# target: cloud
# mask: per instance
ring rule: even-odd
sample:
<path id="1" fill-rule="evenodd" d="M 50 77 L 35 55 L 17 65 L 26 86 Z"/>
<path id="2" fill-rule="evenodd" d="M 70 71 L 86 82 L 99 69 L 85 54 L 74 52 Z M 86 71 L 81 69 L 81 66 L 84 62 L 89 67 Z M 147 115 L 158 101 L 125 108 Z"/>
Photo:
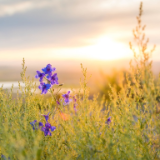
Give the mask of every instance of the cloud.
<path id="1" fill-rule="evenodd" d="M 134 0 L 130 1 L 126 0 L 68 0 L 31 0 L 27 1 L 17 0 L 4 0 L 0 8 L 0 49 L 1 51 L 9 49 L 17 49 L 36 48 L 40 46 L 45 48 L 50 47 L 62 48 L 65 47 L 74 47 L 85 46 L 90 44 L 90 39 L 93 39 L 102 35 L 106 35 L 116 40 L 123 41 L 128 43 L 132 37 L 132 30 L 136 24 L 135 16 L 138 14 L 139 0 Z M 160 25 L 157 20 L 158 20 L 160 12 L 157 4 L 158 0 L 151 1 L 146 0 L 144 4 L 144 14 L 143 18 L 149 32 L 150 39 L 154 39 L 154 42 L 159 42 L 159 38 L 153 37 L 156 34 L 150 31 L 153 30 L 157 33 L 159 29 Z"/>
<path id="2" fill-rule="evenodd" d="M 13 1 L 7 1 L 7 3 L 4 3 L 0 5 L 0 17 L 7 16 L 11 16 L 18 13 L 28 12 L 28 11 L 39 8 L 39 9 L 42 8 L 46 7 L 50 5 L 49 0 L 48 2 L 46 1 L 39 1 L 39 2 L 34 0 L 32 1 L 14 1 L 14 4 Z"/>

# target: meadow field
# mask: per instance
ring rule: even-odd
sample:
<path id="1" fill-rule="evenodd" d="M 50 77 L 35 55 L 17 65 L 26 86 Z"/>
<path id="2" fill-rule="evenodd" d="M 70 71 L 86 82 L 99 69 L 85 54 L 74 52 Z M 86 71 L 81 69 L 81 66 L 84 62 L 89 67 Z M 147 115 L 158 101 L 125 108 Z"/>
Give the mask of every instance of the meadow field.
<path id="1" fill-rule="evenodd" d="M 82 73 L 77 74 L 81 77 L 80 82 L 74 82 L 79 78 L 75 77 L 72 88 L 65 80 L 64 76 L 70 76 L 69 74 L 58 76 L 57 66 L 51 64 L 47 64 L 42 68 L 38 68 L 33 71 L 34 77 L 26 76 L 27 67 L 25 65 L 25 59 L 23 59 L 18 88 L 13 98 L 13 85 L 9 91 L 2 87 L 0 89 L 0 155 L 2 160 L 93 160 L 160 160 L 160 73 L 157 77 L 153 72 L 153 65 L 151 59 L 151 55 L 155 48 L 148 49 L 148 40 L 145 34 L 145 25 L 142 24 L 142 4 L 141 2 L 137 21 L 137 25 L 133 31 L 133 34 L 138 50 L 134 49 L 134 45 L 130 42 L 130 48 L 133 52 L 133 59 L 128 63 L 129 70 L 116 71 L 109 75 L 103 72 L 103 84 L 100 80 L 96 86 L 87 84 L 92 80 L 89 73 L 87 73 L 87 69 L 82 63 L 80 67 Z M 15 76 L 12 80 L 16 80 Z M 95 92 L 94 87 L 97 87 Z"/>

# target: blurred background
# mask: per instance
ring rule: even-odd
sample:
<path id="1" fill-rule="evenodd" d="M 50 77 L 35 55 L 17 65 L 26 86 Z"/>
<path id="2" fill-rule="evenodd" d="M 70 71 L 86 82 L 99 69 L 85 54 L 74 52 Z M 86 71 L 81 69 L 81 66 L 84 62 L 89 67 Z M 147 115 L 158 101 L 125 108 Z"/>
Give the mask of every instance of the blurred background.
<path id="1" fill-rule="evenodd" d="M 138 15 L 140 2 L 139 0 L 56 0 L 0 0 L 0 84 L 5 84 L 6 87 L 20 79 L 21 66 L 23 57 L 25 58 L 27 69 L 27 73 L 32 79 L 36 74 L 36 70 L 40 70 L 48 64 L 50 63 L 54 67 L 56 67 L 60 83 L 64 83 L 65 85 L 77 87 L 82 76 L 80 62 L 88 70 L 88 75 L 92 74 L 89 84 L 92 90 L 101 83 L 104 78 L 117 79 L 118 77 L 119 70 L 127 70 L 129 66 L 129 61 L 133 58 L 133 54 L 129 47 L 129 41 L 133 40 L 132 30 L 137 25 L 136 16 Z M 153 71 L 157 76 L 160 66 L 160 10 L 159 8 L 160 4 L 160 0 L 143 0 L 143 10 L 142 23 L 147 25 L 146 30 L 146 36 L 150 39 L 148 48 L 150 48 L 156 43 L 156 49 L 152 56 L 153 64 Z"/>

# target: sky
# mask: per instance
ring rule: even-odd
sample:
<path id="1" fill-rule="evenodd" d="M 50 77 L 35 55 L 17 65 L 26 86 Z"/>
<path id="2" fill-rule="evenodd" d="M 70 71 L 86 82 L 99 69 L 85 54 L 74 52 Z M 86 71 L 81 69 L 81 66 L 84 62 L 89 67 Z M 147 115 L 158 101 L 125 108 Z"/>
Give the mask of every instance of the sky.
<path id="1" fill-rule="evenodd" d="M 31 64 L 43 62 L 73 60 L 78 60 L 82 59 L 89 60 L 98 60 L 103 61 L 119 59 L 128 59 L 133 57 L 133 53 L 129 50 L 129 41 L 133 40 L 132 30 L 133 30 L 137 23 L 136 18 L 139 12 L 139 8 L 140 0 L 26 0 L 0 0 L 0 65 L 4 65 L 8 64 L 13 65 L 21 64 L 22 58 L 24 57 L 26 61 Z M 156 61 L 160 60 L 160 12 L 159 8 L 160 4 L 160 0 L 143 0 L 143 9 L 142 24 L 146 24 L 146 36 L 150 38 L 149 47 L 150 47 L 156 44 L 156 50 L 153 54 L 152 59 Z"/>

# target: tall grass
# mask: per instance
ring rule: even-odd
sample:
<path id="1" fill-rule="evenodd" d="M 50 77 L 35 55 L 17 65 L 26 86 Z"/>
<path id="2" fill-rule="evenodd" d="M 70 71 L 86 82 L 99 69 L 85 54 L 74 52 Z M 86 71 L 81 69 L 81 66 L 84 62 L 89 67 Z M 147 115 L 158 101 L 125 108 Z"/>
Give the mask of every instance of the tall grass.
<path id="1" fill-rule="evenodd" d="M 141 2 L 139 16 L 137 17 L 138 25 L 134 31 L 134 36 L 138 43 L 139 49 L 139 54 L 136 53 L 130 42 L 130 46 L 134 53 L 135 64 L 130 63 L 130 72 L 124 77 L 126 81 L 125 84 L 123 82 L 119 84 L 120 90 L 117 92 L 114 87 L 110 86 L 110 91 L 109 95 L 110 101 L 106 101 L 104 96 L 99 102 L 98 95 L 94 96 L 93 100 L 88 99 L 89 93 L 87 86 L 88 79 L 87 74 L 87 70 L 81 66 L 83 75 L 80 85 L 80 90 L 76 97 L 76 112 L 74 107 L 75 103 L 73 99 L 68 105 L 62 105 L 64 104 L 60 100 L 64 97 L 57 98 L 55 94 L 53 94 L 54 98 L 50 99 L 44 99 L 44 95 L 35 94 L 36 86 L 34 79 L 30 80 L 29 77 L 25 77 L 25 73 L 26 69 L 24 60 L 23 60 L 21 77 L 25 86 L 24 90 L 19 83 L 19 89 L 17 92 L 17 98 L 13 100 L 12 95 L 12 90 L 6 93 L 3 89 L 3 87 L 0 88 L 0 149 L 1 159 L 22 160 L 48 160 L 52 159 L 63 160 L 80 159 L 85 160 L 120 159 L 134 159 L 132 160 L 160 159 L 160 117 L 158 107 L 158 103 L 160 95 L 160 78 L 156 81 L 151 69 L 152 65 L 149 54 L 153 51 L 147 52 L 147 45 L 148 41 L 145 41 L 145 37 L 143 33 L 144 28 L 141 24 L 142 8 L 142 4 Z M 43 114 L 46 114 L 50 112 L 49 120 L 48 121 L 51 125 L 56 127 L 51 136 L 45 136 L 41 129 L 33 129 L 30 123 L 36 120 L 44 123 L 45 121 Z M 70 97 L 72 98 L 76 94 L 72 92 Z M 58 106 L 56 100 L 60 101 L 61 104 Z M 84 94 L 80 94 L 82 90 Z"/>

